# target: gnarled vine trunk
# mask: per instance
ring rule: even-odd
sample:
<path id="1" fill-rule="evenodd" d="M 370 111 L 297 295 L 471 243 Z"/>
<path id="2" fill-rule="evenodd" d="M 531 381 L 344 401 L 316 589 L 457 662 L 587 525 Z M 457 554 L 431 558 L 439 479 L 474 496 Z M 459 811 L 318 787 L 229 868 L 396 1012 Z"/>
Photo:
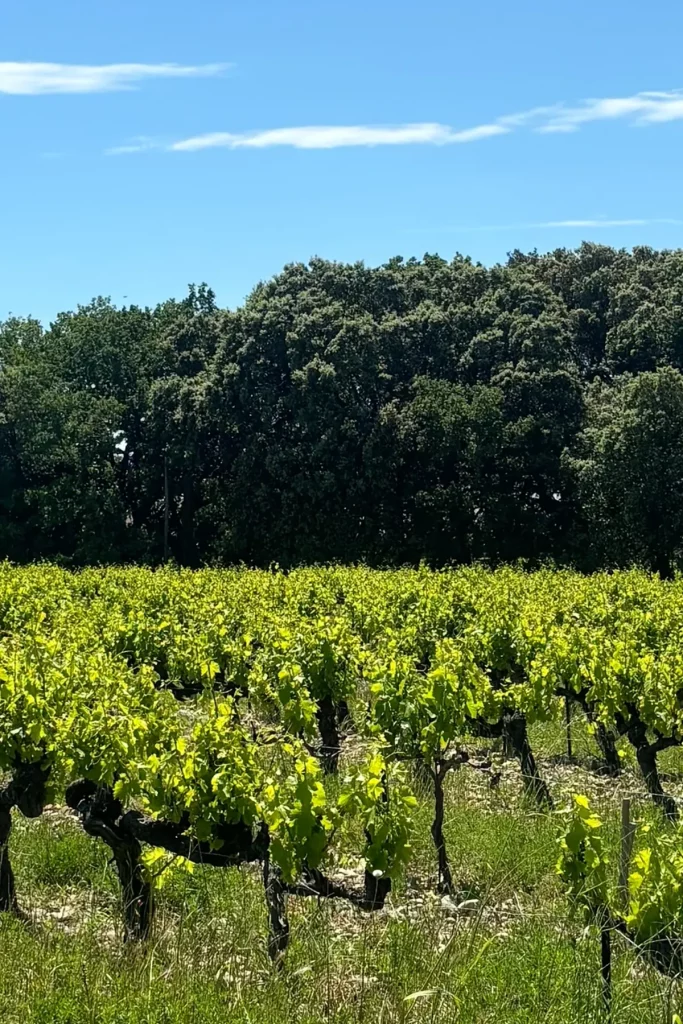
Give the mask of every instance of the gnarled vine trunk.
<path id="1" fill-rule="evenodd" d="M 656 745 L 644 743 L 636 747 L 636 757 L 647 788 L 655 804 L 661 808 L 670 820 L 677 820 L 677 810 L 676 803 L 673 797 L 665 792 L 662 786 L 657 765 L 657 750 Z"/>
<path id="2" fill-rule="evenodd" d="M 547 785 L 539 773 L 528 737 L 526 718 L 517 711 L 505 713 L 503 717 L 503 735 L 509 744 L 511 750 L 520 762 L 525 790 L 526 794 L 533 797 L 540 808 L 552 808 L 553 802 Z"/>
<path id="3" fill-rule="evenodd" d="M 10 858 L 9 843 L 12 826 L 12 808 L 17 807 L 26 818 L 37 818 L 43 811 L 46 793 L 46 784 L 51 770 L 38 763 L 26 764 L 17 761 L 11 780 L 0 793 L 0 912 L 8 912 L 22 916 L 17 897 L 15 880 Z"/>
<path id="4" fill-rule="evenodd" d="M 289 943 L 290 929 L 287 913 L 287 890 L 283 883 L 280 870 L 271 864 L 270 857 L 267 853 L 263 862 L 263 870 L 264 888 L 269 920 L 268 952 L 272 962 L 280 964 L 282 956 L 286 950 Z"/>
<path id="5" fill-rule="evenodd" d="M 151 928 L 153 907 L 151 889 L 141 872 L 140 855 L 142 842 L 181 856 L 194 863 L 223 868 L 258 862 L 262 864 L 265 894 L 269 919 L 268 951 L 272 958 L 278 961 L 288 945 L 289 931 L 286 903 L 287 894 L 310 897 L 342 899 L 364 911 L 375 911 L 382 908 L 391 887 L 390 879 L 365 872 L 364 891 L 355 891 L 329 879 L 322 872 L 302 866 L 302 880 L 286 884 L 279 869 L 270 860 L 270 839 L 264 823 L 256 834 L 242 822 L 226 823 L 216 829 L 216 837 L 221 843 L 219 849 L 188 834 L 190 823 L 188 816 L 177 822 L 149 818 L 135 810 L 124 811 L 110 788 L 98 786 L 86 779 L 70 784 L 66 793 L 67 804 L 76 812 L 86 833 L 101 839 L 110 847 L 122 886 L 126 939 L 130 941 L 146 938 Z"/>
<path id="6" fill-rule="evenodd" d="M 150 934 L 153 916 L 153 900 L 151 884 L 145 877 L 141 861 L 142 847 L 138 839 L 120 826 L 122 807 L 108 787 L 98 787 L 87 782 L 73 784 L 67 791 L 67 803 L 78 813 L 85 832 L 89 835 L 103 840 L 110 848 L 121 886 L 125 942 L 135 942 L 147 939 Z"/>
<path id="7" fill-rule="evenodd" d="M 9 854 L 9 840 L 12 824 L 11 809 L 3 804 L 0 797 L 0 912 L 17 913 L 19 909 L 16 894 L 15 881 Z"/>
<path id="8" fill-rule="evenodd" d="M 324 769 L 328 774 L 337 772 L 341 748 L 341 741 L 338 723 L 338 709 L 330 696 L 325 696 L 318 701 L 318 708 L 316 715 L 322 743 L 320 753 Z"/>
<path id="9" fill-rule="evenodd" d="M 617 738 L 613 731 L 600 722 L 596 722 L 596 740 L 601 751 L 605 765 L 605 768 L 608 775 L 615 777 L 621 774 L 621 764 L 617 750 Z"/>
<path id="10" fill-rule="evenodd" d="M 677 807 L 674 798 L 664 791 L 659 774 L 657 760 L 657 754 L 667 748 L 678 745 L 679 741 L 673 737 L 665 737 L 658 734 L 653 743 L 648 738 L 646 725 L 642 721 L 634 708 L 629 708 L 629 721 L 624 723 L 624 730 L 636 752 L 636 757 L 647 789 L 654 803 L 661 808 L 670 820 L 677 820 Z"/>
<path id="11" fill-rule="evenodd" d="M 567 688 L 559 691 L 566 699 L 576 702 L 582 709 L 587 719 L 595 728 L 595 738 L 603 758 L 606 772 L 610 776 L 615 777 L 621 774 L 621 765 L 617 750 L 617 743 L 618 735 L 611 729 L 598 720 L 594 709 L 588 700 L 586 691 Z"/>

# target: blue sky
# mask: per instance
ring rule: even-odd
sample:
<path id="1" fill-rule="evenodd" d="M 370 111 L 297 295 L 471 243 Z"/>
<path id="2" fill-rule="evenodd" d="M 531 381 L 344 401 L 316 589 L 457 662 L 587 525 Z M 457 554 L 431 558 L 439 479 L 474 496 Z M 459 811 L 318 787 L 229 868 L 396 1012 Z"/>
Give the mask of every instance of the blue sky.
<path id="1" fill-rule="evenodd" d="M 485 5 L 441 0 L 193 0 L 23 0 L 0 5 L 0 316 L 33 314 L 45 320 L 101 293 L 118 302 L 151 303 L 184 293 L 187 283 L 207 280 L 223 305 L 238 305 L 256 282 L 311 256 L 379 263 L 394 255 L 465 252 L 487 263 L 503 259 L 509 250 L 577 245 L 584 238 L 613 244 L 676 247 L 683 242 L 681 171 L 683 164 L 683 3 L 667 0 L 648 6 L 629 0 L 577 0 L 571 5 L 538 0 L 490 0 Z"/>

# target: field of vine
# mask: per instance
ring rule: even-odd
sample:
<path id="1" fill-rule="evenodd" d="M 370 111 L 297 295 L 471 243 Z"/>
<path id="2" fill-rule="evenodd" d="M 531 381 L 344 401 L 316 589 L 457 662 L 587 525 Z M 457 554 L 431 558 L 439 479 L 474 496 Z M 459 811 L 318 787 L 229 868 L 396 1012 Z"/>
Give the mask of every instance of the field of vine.
<path id="1" fill-rule="evenodd" d="M 0 772 L 0 996 L 5 1020 L 82 1022 L 291 1021 L 588 1021 L 605 1013 L 596 935 L 609 929 L 615 940 L 610 1013 L 616 1021 L 674 1021 L 679 1002 L 677 975 L 683 960 L 683 836 L 676 822 L 683 764 L 683 581 L 666 582 L 639 571 L 584 576 L 566 571 L 321 568 L 294 571 L 94 569 L 73 573 L 48 565 L 21 568 L 0 566 Z M 618 801 L 626 794 L 633 799 L 638 824 L 626 879 L 619 877 Z"/>

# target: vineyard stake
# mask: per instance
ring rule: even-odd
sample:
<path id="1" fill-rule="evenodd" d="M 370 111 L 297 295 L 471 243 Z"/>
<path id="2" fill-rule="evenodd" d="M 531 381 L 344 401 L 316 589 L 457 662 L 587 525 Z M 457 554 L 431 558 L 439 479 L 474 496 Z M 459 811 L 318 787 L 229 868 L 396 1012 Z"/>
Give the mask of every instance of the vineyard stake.
<path id="1" fill-rule="evenodd" d="M 631 821 L 630 813 L 631 803 L 629 798 L 622 801 L 620 861 L 619 872 L 619 891 L 620 901 L 624 910 L 628 909 L 628 880 L 635 833 L 635 823 Z"/>
<path id="2" fill-rule="evenodd" d="M 608 1019 L 611 1020 L 612 989 L 611 978 L 612 957 L 611 948 L 611 934 L 608 921 L 604 921 L 601 925 L 601 967 L 602 989 L 602 997 L 603 1007 Z"/>
<path id="3" fill-rule="evenodd" d="M 565 715 L 566 729 L 567 751 L 567 756 L 570 761 L 573 757 L 572 746 L 571 721 L 571 704 L 569 696 L 565 696 Z"/>

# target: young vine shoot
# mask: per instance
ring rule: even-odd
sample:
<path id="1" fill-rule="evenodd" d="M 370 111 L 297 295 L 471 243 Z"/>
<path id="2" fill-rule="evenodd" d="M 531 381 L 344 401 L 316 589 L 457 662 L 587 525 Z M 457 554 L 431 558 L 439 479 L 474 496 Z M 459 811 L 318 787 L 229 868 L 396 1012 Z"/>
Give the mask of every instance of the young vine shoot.
<path id="1" fill-rule="evenodd" d="M 108 845 L 121 883 L 126 940 L 145 939 L 153 925 L 154 885 L 165 865 L 251 866 L 262 873 L 270 929 L 268 949 L 275 960 L 285 952 L 289 933 L 287 902 L 292 896 L 346 900 L 368 913 L 382 908 L 410 856 L 415 778 L 428 781 L 433 801 L 434 861 L 440 892 L 452 891 L 453 881 L 444 832 L 444 783 L 451 769 L 491 770 L 470 753 L 478 737 L 496 737 L 518 762 L 528 799 L 541 810 L 553 808 L 553 796 L 535 762 L 527 726 L 565 718 L 568 706 L 588 718 L 609 774 L 621 772 L 619 750 L 631 745 L 651 799 L 672 820 L 677 806 L 661 784 L 659 752 L 683 742 L 683 584 L 633 570 L 587 577 L 570 571 L 467 568 L 439 571 L 422 569 L 312 568 L 293 571 L 94 569 L 72 572 L 44 564 L 23 568 L 0 565 L 0 767 L 6 779 L 0 794 L 0 910 L 20 913 L 10 855 L 12 811 L 37 818 L 49 802 L 67 802 L 87 833 Z M 683 928 L 682 863 L 675 831 L 656 840 L 639 830 L 629 904 L 617 921 L 638 941 Z M 617 920 L 600 842 L 601 820 L 580 800 L 563 838 L 560 870 L 574 898 L 592 914 Z M 339 881 L 339 864 L 364 863 L 354 887 Z"/>

